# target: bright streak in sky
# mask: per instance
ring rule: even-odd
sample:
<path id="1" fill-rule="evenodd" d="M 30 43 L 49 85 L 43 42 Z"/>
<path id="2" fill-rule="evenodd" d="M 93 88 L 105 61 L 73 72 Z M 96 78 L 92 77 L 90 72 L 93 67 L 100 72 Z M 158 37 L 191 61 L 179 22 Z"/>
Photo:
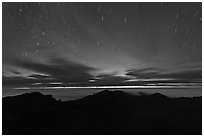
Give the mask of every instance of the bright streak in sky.
<path id="1" fill-rule="evenodd" d="M 35 87 L 33 88 L 29 87 L 25 87 L 13 88 L 18 90 L 22 90 L 27 89 L 25 90 L 31 89 L 29 90 L 34 89 L 40 89 L 38 90 L 43 89 L 132 89 L 136 88 L 134 89 L 142 88 L 140 89 L 157 88 L 203 88 L 200 86 L 92 86 L 88 87 Z"/>

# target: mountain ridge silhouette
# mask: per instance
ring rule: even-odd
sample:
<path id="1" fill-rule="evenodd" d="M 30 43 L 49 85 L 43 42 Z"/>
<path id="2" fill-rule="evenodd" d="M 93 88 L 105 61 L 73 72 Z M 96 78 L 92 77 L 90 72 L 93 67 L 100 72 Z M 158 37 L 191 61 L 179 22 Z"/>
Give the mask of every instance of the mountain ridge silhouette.
<path id="1" fill-rule="evenodd" d="M 153 135 L 160 134 L 167 135 L 184 134 L 182 135 L 198 134 L 202 134 L 201 130 L 202 128 L 202 97 L 195 97 L 189 98 L 185 97 L 177 98 L 170 98 L 159 93 L 156 93 L 148 95 L 134 95 L 118 90 L 114 91 L 105 90 L 82 98 L 77 100 L 67 101 L 63 101 L 57 100 L 50 95 L 45 95 L 39 92 L 31 93 L 27 93 L 11 97 L 4 97 L 2 100 L 2 134 L 26 134 L 37 135 L 41 134 L 48 135 L 55 135 L 59 134 L 64 135 L 107 135 L 131 135 L 129 134 Z"/>

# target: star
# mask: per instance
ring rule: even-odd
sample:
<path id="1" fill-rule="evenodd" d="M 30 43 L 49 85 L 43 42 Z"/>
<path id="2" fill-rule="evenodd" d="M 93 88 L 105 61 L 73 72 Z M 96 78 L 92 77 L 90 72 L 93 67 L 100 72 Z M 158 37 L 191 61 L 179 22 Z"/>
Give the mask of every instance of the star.
<path id="1" fill-rule="evenodd" d="M 178 29 L 179 28 L 175 27 L 174 32 L 176 34 Z"/>
<path id="2" fill-rule="evenodd" d="M 105 20 L 104 19 L 103 15 L 101 18 L 101 21 Z"/>
<path id="3" fill-rule="evenodd" d="M 176 18 L 177 19 L 179 17 L 180 13 L 178 12 L 177 11 Z"/>
<path id="4" fill-rule="evenodd" d="M 125 17 L 124 22 L 127 23 L 127 18 L 126 19 Z"/>

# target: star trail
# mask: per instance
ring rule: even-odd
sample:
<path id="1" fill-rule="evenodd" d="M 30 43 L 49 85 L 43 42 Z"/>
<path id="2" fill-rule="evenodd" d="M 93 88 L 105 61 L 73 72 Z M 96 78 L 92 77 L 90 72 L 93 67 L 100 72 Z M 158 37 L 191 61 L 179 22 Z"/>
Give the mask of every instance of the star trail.
<path id="1" fill-rule="evenodd" d="M 79 2 L 53 3 L 23 3 L 10 3 L 2 2 L 2 63 L 3 87 L 17 88 L 22 87 L 81 87 L 120 86 L 170 86 L 201 86 L 202 78 L 202 3 L 161 3 L 157 2 L 151 3 L 141 3 L 137 2 L 131 3 L 113 3 L 105 2 L 83 3 Z"/>

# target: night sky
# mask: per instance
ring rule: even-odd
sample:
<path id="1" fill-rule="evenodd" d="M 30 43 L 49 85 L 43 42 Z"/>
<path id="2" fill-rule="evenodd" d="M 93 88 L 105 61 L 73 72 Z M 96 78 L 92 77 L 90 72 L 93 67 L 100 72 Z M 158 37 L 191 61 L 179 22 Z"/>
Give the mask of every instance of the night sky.
<path id="1" fill-rule="evenodd" d="M 2 5 L 2 71 L 3 87 L 10 88 L 28 87 L 32 88 L 41 87 L 61 87 L 108 86 L 197 86 L 201 86 L 202 76 L 202 3 L 122 3 L 18 3 L 4 3 Z"/>

